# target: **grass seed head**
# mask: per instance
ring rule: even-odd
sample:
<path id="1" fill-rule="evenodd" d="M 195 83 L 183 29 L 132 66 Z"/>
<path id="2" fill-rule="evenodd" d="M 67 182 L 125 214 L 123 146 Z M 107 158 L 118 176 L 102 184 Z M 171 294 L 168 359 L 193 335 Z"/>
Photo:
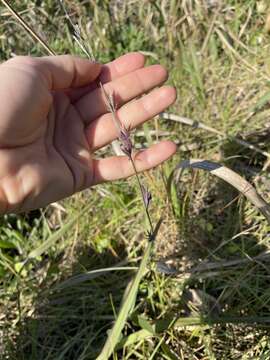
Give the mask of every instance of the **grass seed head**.
<path id="1" fill-rule="evenodd" d="M 152 199 L 152 195 L 150 191 L 144 186 L 142 185 L 143 198 L 146 208 L 148 208 L 150 203 Z"/>
<path id="2" fill-rule="evenodd" d="M 121 124 L 122 126 L 121 131 L 120 129 L 119 139 L 121 143 L 121 145 L 120 146 L 122 151 L 130 158 L 132 154 L 133 146 L 130 136 L 130 134 L 128 130 Z"/>

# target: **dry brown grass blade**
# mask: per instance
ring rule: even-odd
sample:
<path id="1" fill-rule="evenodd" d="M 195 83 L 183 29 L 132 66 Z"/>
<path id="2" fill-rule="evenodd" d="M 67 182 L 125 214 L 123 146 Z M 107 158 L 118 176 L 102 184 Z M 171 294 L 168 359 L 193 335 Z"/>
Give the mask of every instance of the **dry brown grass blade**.
<path id="1" fill-rule="evenodd" d="M 254 187 L 246 180 L 241 176 L 232 170 L 220 164 L 210 161 L 202 159 L 191 159 L 189 160 L 185 160 L 178 164 L 175 170 L 179 169 L 192 168 L 205 170 L 218 177 L 222 179 L 231 185 L 244 195 L 251 203 L 257 207 L 260 212 L 264 215 L 270 225 L 270 207 L 268 203 L 259 195 Z"/>
<path id="2" fill-rule="evenodd" d="M 235 58 L 243 63 L 249 71 L 257 72 L 257 69 L 246 61 L 234 48 L 229 42 L 226 37 L 223 33 L 221 29 L 216 28 L 215 31 L 220 39 L 225 49 L 228 49 L 235 57 Z"/>
<path id="3" fill-rule="evenodd" d="M 220 13 L 222 6 L 222 1 L 217 8 L 215 12 L 211 23 L 205 38 L 201 49 L 201 54 L 203 54 L 206 48 L 210 38 L 214 30 L 215 23 Z"/>
<path id="4" fill-rule="evenodd" d="M 229 42 L 223 32 L 222 28 L 215 28 L 215 31 L 223 45 L 225 49 L 226 49 L 239 61 L 245 66 L 247 70 L 252 72 L 256 74 L 261 74 L 262 78 L 268 81 L 269 81 L 269 77 L 268 75 L 264 73 L 259 71 L 256 67 L 251 64 L 237 52 L 234 48 Z"/>
<path id="5" fill-rule="evenodd" d="M 262 260 L 265 261 L 269 262 L 270 258 L 270 254 L 268 250 L 254 257 L 250 257 L 242 259 L 238 259 L 228 260 L 216 262 L 203 262 L 199 264 L 193 269 L 191 270 L 190 274 L 198 272 L 213 270 L 221 270 L 225 268 L 247 264 L 253 262 L 258 262 Z"/>
<path id="6" fill-rule="evenodd" d="M 53 56 L 56 55 L 55 53 L 48 45 L 23 19 L 16 11 L 7 1 L 3 0 L 1 0 L 1 1 L 4 5 L 11 13 L 22 26 L 30 35 L 33 39 L 38 41 L 44 48 L 48 53 L 49 54 Z"/>
<path id="7" fill-rule="evenodd" d="M 168 120 L 171 120 L 200 129 L 213 133 L 231 141 L 233 141 L 238 144 L 244 147 L 254 151 L 263 155 L 269 159 L 270 159 L 270 153 L 267 152 L 262 150 L 256 146 L 248 142 L 238 138 L 237 137 L 228 135 L 218 130 L 208 126 L 201 122 L 184 117 L 177 115 L 164 112 L 164 113 L 160 114 L 161 117 Z"/>

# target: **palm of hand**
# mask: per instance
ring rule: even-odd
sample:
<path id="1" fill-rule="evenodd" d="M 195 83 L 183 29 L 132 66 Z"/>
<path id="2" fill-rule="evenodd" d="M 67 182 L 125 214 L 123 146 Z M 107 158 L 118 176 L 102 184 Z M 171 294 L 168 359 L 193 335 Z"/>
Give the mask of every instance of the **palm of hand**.
<path id="1" fill-rule="evenodd" d="M 93 64 L 88 61 L 67 56 L 40 59 L 18 58 L 0 65 L 0 78 L 4 80 L 0 85 L 0 95 L 3 100 L 4 108 L 0 117 L 0 161 L 1 165 L 0 186 L 0 211 L 23 211 L 47 205 L 97 183 L 129 176 L 133 173 L 127 157 L 113 157 L 99 160 L 92 157 L 93 152 L 112 141 L 116 137 L 117 133 L 99 88 L 93 84 L 91 89 L 82 87 L 90 84 L 101 73 L 100 78 L 109 91 L 116 91 L 119 95 L 119 103 L 124 106 L 119 109 L 120 120 L 127 121 L 134 127 L 163 110 L 174 101 L 175 93 L 171 87 L 164 87 L 126 105 L 128 101 L 166 80 L 166 73 L 159 65 L 143 69 L 143 60 L 140 54 L 128 54 L 102 68 L 97 64 Z M 139 170 L 150 168 L 165 160 L 175 152 L 173 143 L 165 142 L 140 154 L 138 161 Z"/>

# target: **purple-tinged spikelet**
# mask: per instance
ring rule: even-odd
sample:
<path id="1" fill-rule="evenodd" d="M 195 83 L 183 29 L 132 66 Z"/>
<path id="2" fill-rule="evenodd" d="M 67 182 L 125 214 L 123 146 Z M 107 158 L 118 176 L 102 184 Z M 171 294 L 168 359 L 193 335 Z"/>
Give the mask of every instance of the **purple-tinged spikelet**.
<path id="1" fill-rule="evenodd" d="M 130 136 L 129 131 L 124 128 L 122 128 L 119 135 L 119 139 L 121 143 L 121 145 L 120 146 L 122 151 L 130 158 L 132 154 L 133 145 Z"/>
<path id="2" fill-rule="evenodd" d="M 151 193 L 147 188 L 142 185 L 143 200 L 146 208 L 148 208 L 150 203 L 152 199 L 152 197 Z"/>
<path id="3" fill-rule="evenodd" d="M 133 145 L 130 137 L 130 133 L 128 129 L 126 128 L 125 127 L 119 119 L 116 111 L 115 96 L 113 92 L 108 94 L 105 90 L 102 84 L 101 87 L 107 103 L 108 109 L 111 112 L 113 121 L 118 132 L 118 138 L 121 143 L 120 147 L 124 154 L 126 154 L 130 159 L 132 155 L 132 153 Z"/>

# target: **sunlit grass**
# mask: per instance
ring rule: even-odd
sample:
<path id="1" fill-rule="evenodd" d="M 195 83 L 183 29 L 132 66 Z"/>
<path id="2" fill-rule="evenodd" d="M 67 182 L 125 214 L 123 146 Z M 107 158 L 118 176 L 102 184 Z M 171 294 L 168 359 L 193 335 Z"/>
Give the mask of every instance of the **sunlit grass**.
<path id="1" fill-rule="evenodd" d="M 127 51 L 143 51 L 149 63 L 162 62 L 170 71 L 169 81 L 178 89 L 178 99 L 170 112 L 201 122 L 226 134 L 227 138 L 161 118 L 155 119 L 145 130 L 145 136 L 135 137 L 138 146 L 146 145 L 160 138 L 170 138 L 178 142 L 179 150 L 174 159 L 147 175 L 154 201 L 150 209 L 156 222 L 162 215 L 163 221 L 145 277 L 140 281 L 136 303 L 122 332 L 113 359 L 267 359 L 270 355 L 269 328 L 270 316 L 269 289 L 269 226 L 263 216 L 249 203 L 229 186 L 205 173 L 197 172 L 180 174 L 180 181 L 174 181 L 169 192 L 167 181 L 176 164 L 183 159 L 202 158 L 222 163 L 238 172 L 256 186 L 260 194 L 269 202 L 269 178 L 266 157 L 229 140 L 229 136 L 237 136 L 269 153 L 269 82 L 270 76 L 269 37 L 263 28 L 268 6 L 266 1 L 227 1 L 221 6 L 206 7 L 213 2 L 161 1 L 107 1 L 85 2 L 67 0 L 71 15 L 79 21 L 98 59 L 105 62 Z M 43 210 L 26 215 L 2 217 L 0 233 L 0 273 L 1 277 L 0 304 L 0 348 L 4 359 L 93 359 L 97 357 L 116 318 L 127 285 L 135 273 L 147 244 L 144 238 L 144 218 L 134 178 L 127 181 L 103 185 Z M 83 55 L 72 39 L 71 33 L 58 2 L 48 1 L 12 1 L 20 14 L 44 39 L 57 54 L 68 53 Z M 47 55 L 41 46 L 32 40 L 4 8 L 0 6 L 0 59 L 4 60 L 16 54 Z"/>

